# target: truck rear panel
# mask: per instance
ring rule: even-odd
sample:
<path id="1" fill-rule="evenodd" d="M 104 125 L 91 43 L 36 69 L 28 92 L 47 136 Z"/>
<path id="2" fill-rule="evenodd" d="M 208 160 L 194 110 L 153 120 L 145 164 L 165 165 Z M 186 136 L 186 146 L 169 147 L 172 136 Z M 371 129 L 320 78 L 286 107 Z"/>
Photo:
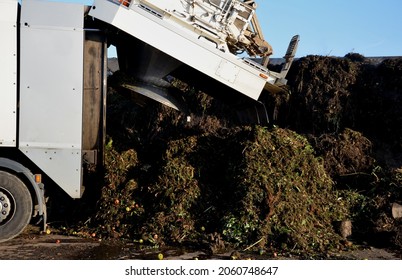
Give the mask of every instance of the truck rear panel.
<path id="1" fill-rule="evenodd" d="M 82 191 L 82 151 L 83 65 L 84 34 L 83 25 L 84 6 L 75 4 L 37 1 L 23 1 L 21 16 L 20 47 L 20 107 L 19 130 L 19 149 L 73 198 L 80 198 Z"/>

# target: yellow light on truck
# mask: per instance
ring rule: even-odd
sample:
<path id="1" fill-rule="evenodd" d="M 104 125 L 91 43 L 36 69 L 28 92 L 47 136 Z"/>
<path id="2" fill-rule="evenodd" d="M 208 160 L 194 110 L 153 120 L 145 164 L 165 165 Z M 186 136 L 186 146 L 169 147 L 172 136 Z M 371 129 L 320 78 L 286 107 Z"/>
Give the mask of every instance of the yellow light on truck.
<path id="1" fill-rule="evenodd" d="M 34 177 L 35 182 L 39 184 L 40 182 L 41 184 L 41 174 L 35 174 Z"/>

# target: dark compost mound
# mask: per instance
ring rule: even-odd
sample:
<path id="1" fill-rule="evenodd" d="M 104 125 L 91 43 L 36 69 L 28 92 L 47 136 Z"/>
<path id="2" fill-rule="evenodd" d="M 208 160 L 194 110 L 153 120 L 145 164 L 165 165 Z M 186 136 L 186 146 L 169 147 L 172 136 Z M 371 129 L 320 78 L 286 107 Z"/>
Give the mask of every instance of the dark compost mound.
<path id="1" fill-rule="evenodd" d="M 323 157 L 325 168 L 335 182 L 338 189 L 346 189 L 359 194 L 355 198 L 353 211 L 355 237 L 378 244 L 386 244 L 391 247 L 395 245 L 400 246 L 400 218 L 391 217 L 391 203 L 401 202 L 402 186 L 396 178 L 402 165 L 402 58 L 394 58 L 373 60 L 357 54 L 348 54 L 343 58 L 308 56 L 300 59 L 293 65 L 289 74 L 289 82 L 293 94 L 288 103 L 287 111 L 283 111 L 283 123 L 299 133 L 307 134 L 318 156 Z"/>
<path id="2" fill-rule="evenodd" d="M 326 172 L 321 160 L 315 157 L 313 149 L 305 138 L 289 130 L 277 128 L 271 130 L 257 126 L 239 128 L 219 133 L 185 137 L 168 142 L 160 162 L 154 171 L 147 173 L 152 178 L 144 186 L 139 186 L 141 167 L 136 171 L 129 172 L 137 163 L 137 156 L 131 149 L 118 154 L 112 149 L 108 150 L 108 166 L 106 176 L 107 185 L 103 187 L 95 224 L 99 224 L 98 229 L 98 236 L 107 237 L 111 236 L 145 240 L 160 245 L 164 244 L 197 243 L 214 247 L 209 236 L 221 239 L 222 247 L 247 246 L 258 243 L 258 248 L 290 248 L 308 251 L 324 251 L 337 246 L 341 238 L 335 231 L 333 224 L 347 216 L 348 208 L 338 201 L 338 195 L 333 189 L 333 182 Z"/>
<path id="3" fill-rule="evenodd" d="M 97 238 L 121 238 L 159 246 L 167 244 L 197 244 L 214 252 L 232 247 L 298 251 L 312 254 L 342 248 L 347 237 L 358 243 L 382 241 L 383 246 L 402 246 L 401 220 L 391 216 L 391 203 L 402 203 L 402 113 L 402 59 L 390 59 L 376 63 L 358 54 L 350 54 L 343 58 L 308 56 L 295 61 L 288 76 L 291 94 L 285 98 L 271 98 L 280 102 L 273 127 L 241 126 L 233 120 L 234 111 L 218 101 L 195 89 L 179 83 L 192 121 L 187 122 L 187 116 L 152 102 L 141 103 L 130 93 L 120 88 L 115 80 L 121 78 L 117 72 L 113 77 L 108 96 L 106 161 L 100 198 L 81 231 L 94 232 Z M 352 220 L 353 232 L 351 236 L 342 236 L 337 225 L 343 220 Z"/>

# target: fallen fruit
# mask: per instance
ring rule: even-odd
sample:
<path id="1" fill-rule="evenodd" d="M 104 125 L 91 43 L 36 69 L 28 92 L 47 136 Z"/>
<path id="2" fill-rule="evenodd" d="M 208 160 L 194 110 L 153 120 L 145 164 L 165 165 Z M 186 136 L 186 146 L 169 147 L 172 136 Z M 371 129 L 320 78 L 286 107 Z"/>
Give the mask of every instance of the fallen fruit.
<path id="1" fill-rule="evenodd" d="M 163 254 L 161 253 L 158 254 L 158 259 L 161 260 L 164 258 Z"/>

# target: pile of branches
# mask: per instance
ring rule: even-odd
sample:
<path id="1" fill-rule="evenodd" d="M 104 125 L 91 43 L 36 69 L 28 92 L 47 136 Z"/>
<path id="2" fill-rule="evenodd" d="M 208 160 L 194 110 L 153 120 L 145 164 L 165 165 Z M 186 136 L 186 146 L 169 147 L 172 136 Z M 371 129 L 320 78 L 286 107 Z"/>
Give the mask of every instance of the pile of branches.
<path id="1" fill-rule="evenodd" d="M 276 127 L 242 126 L 232 120 L 233 110 L 206 94 L 188 86 L 178 83 L 188 108 L 187 115 L 155 103 L 138 104 L 135 97 L 118 86 L 119 73 L 114 75 L 108 95 L 108 136 L 102 185 L 92 186 L 99 189 L 100 197 L 85 227 L 98 238 L 115 238 L 133 240 L 159 246 L 169 244 L 196 244 L 216 251 L 230 247 L 257 248 L 268 250 L 297 250 L 305 252 L 325 252 L 342 248 L 346 237 L 341 235 L 336 225 L 345 220 L 352 220 L 354 233 L 351 237 L 367 241 L 373 236 L 386 233 L 390 242 L 400 245 L 401 222 L 390 217 L 389 204 L 402 201 L 401 180 L 402 122 L 400 109 L 402 104 L 402 62 L 398 60 L 387 60 L 375 65 L 362 56 L 349 55 L 344 58 L 310 56 L 297 60 L 289 73 L 289 87 L 292 93 L 285 98 L 270 98 L 278 101 Z"/>

